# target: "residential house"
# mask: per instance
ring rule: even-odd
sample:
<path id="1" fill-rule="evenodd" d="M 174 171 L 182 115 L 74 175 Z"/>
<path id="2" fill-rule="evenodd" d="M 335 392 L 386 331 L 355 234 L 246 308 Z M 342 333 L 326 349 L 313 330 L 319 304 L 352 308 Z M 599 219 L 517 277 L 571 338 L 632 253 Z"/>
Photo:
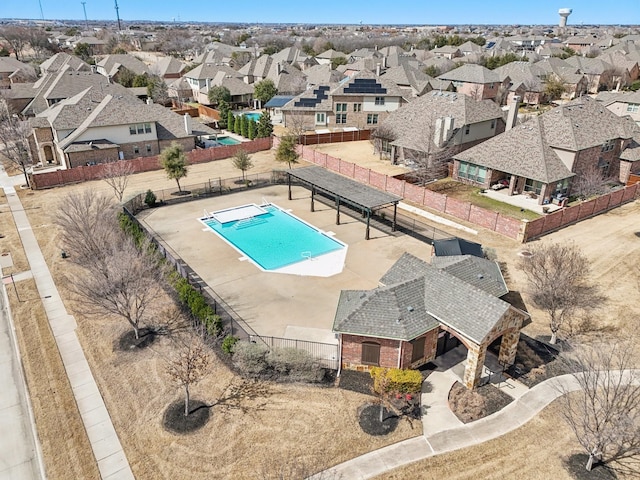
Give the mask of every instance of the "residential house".
<path id="1" fill-rule="evenodd" d="M 426 74 L 421 70 L 405 63 L 385 70 L 381 77 L 396 84 L 401 90 L 405 91 L 412 97 L 420 96 L 432 90 L 440 90 L 444 91 L 453 89 L 451 82 L 434 78 Z"/>
<path id="2" fill-rule="evenodd" d="M 304 72 L 307 85 L 314 86 L 321 85 L 336 84 L 345 78 L 345 75 L 337 70 L 332 70 L 330 65 L 326 64 L 320 64 L 307 68 Z"/>
<path id="3" fill-rule="evenodd" d="M 210 89 L 215 86 L 222 86 L 227 88 L 231 95 L 231 104 L 235 107 L 250 105 L 253 97 L 254 86 L 243 82 L 241 74 L 232 68 L 224 65 L 217 65 L 206 63 L 198 66 L 184 75 L 184 77 L 191 88 L 192 92 L 192 98 L 196 101 L 203 104 L 209 104 L 208 93 Z"/>
<path id="4" fill-rule="evenodd" d="M 449 45 L 445 45 L 441 47 L 437 47 L 431 50 L 431 52 L 435 57 L 440 58 L 444 58 L 450 60 L 452 60 L 463 56 L 463 54 L 458 47 L 453 46 Z"/>
<path id="5" fill-rule="evenodd" d="M 176 79 L 181 77 L 185 71 L 187 67 L 185 63 L 173 57 L 170 56 L 159 58 L 156 62 L 149 66 L 150 73 L 165 79 Z"/>
<path id="6" fill-rule="evenodd" d="M 106 53 L 107 41 L 93 36 L 84 36 L 80 35 L 67 38 L 65 43 L 68 48 L 73 49 L 80 44 L 87 44 L 92 55 L 102 55 Z"/>
<path id="7" fill-rule="evenodd" d="M 576 35 L 568 38 L 564 43 L 565 46 L 582 55 L 589 53 L 594 47 L 597 48 L 596 44 L 597 38 L 593 36 L 580 36 Z"/>
<path id="8" fill-rule="evenodd" d="M 0 57 L 0 89 L 9 89 L 14 84 L 32 82 L 36 80 L 37 76 L 34 67 L 19 61 L 11 57 Z"/>
<path id="9" fill-rule="evenodd" d="M 505 104 L 509 105 L 515 102 L 517 99 L 523 103 L 531 105 L 538 105 L 546 102 L 545 85 L 541 78 L 545 77 L 545 71 L 539 67 L 529 62 L 521 61 L 514 61 L 497 68 L 494 71 L 499 77 L 502 82 L 508 81 L 508 91 Z"/>
<path id="10" fill-rule="evenodd" d="M 467 64 L 436 77 L 442 80 L 451 81 L 457 92 L 471 97 L 478 100 L 489 99 L 495 99 L 499 94 L 500 90 L 508 88 L 510 80 L 507 78 L 501 79 L 494 71 L 490 70 L 483 66 L 472 64 Z"/>
<path id="11" fill-rule="evenodd" d="M 640 91 L 634 92 L 602 92 L 595 98 L 599 101 L 608 109 L 615 114 L 621 117 L 628 116 L 640 126 Z"/>
<path id="12" fill-rule="evenodd" d="M 599 102 L 586 95 L 534 118 L 499 135 L 454 156 L 453 179 L 487 188 L 500 181 L 507 181 L 509 186 L 504 190 L 507 195 L 526 194 L 538 199 L 539 204 L 557 202 L 576 191 L 582 178 L 598 174 L 605 178 L 612 178 L 626 184 L 630 173 L 640 173 L 640 164 L 635 157 L 640 157 L 640 130 L 631 119 L 618 117 Z"/>
<path id="13" fill-rule="evenodd" d="M 141 60 L 132 55 L 126 54 L 112 54 L 107 56 L 97 63 L 97 73 L 98 73 L 117 82 L 120 73 L 125 69 L 130 71 L 137 75 L 151 74 L 148 68 Z"/>
<path id="14" fill-rule="evenodd" d="M 493 262 L 472 256 L 434 257 L 435 263 L 429 264 L 406 252 L 380 280 L 378 287 L 372 290 L 343 290 L 340 295 L 334 321 L 333 329 L 339 336 L 341 367 L 345 369 L 366 370 L 376 366 L 392 368 L 416 368 L 460 345 L 467 348 L 467 359 L 463 381 L 466 387 L 472 389 L 479 385 L 489 345 L 499 345 L 499 361 L 504 365 L 514 364 L 521 329 L 529 319 L 528 315 L 501 299 L 508 291 L 498 266 Z"/>
<path id="15" fill-rule="evenodd" d="M 561 97 L 564 99 L 572 99 L 580 96 L 587 92 L 588 86 L 588 79 L 580 72 L 578 68 L 557 57 L 552 57 L 533 63 L 536 67 L 544 72 L 543 74 L 536 73 L 544 83 L 548 79 L 554 79 L 560 81 L 565 86 L 565 90 Z"/>
<path id="16" fill-rule="evenodd" d="M 329 49 L 315 56 L 316 61 L 321 65 L 330 65 L 334 59 L 339 58 L 346 58 L 345 53 L 341 52 L 331 49 Z"/>
<path id="17" fill-rule="evenodd" d="M 56 73 L 67 65 L 70 71 L 82 71 L 87 72 L 91 71 L 91 66 L 87 63 L 74 55 L 63 52 L 60 52 L 55 54 L 41 63 L 40 68 L 41 75 L 45 75 L 47 73 Z"/>
<path id="18" fill-rule="evenodd" d="M 214 133 L 211 129 L 191 119 L 188 115 L 184 117 L 156 104 L 147 104 L 134 98 L 102 93 L 95 87 L 89 87 L 72 97 L 61 101 L 30 119 L 32 134 L 30 141 L 32 156 L 40 165 L 58 165 L 62 168 L 67 169 L 83 165 L 157 155 L 173 142 L 177 142 L 187 151 L 194 150 L 197 136 Z"/>
<path id="19" fill-rule="evenodd" d="M 333 104 L 330 96 L 331 86 L 327 85 L 322 85 L 306 91 L 280 106 L 280 110 L 282 114 L 282 122 L 286 128 L 297 133 L 302 133 L 315 130 L 322 131 L 326 131 L 333 113 Z"/>
<path id="20" fill-rule="evenodd" d="M 434 91 L 414 100 L 407 105 L 389 115 L 387 119 L 381 123 L 378 131 L 381 136 L 380 152 L 390 158 L 393 163 L 402 163 L 408 166 L 416 166 L 440 156 L 436 161 L 443 165 L 456 154 L 504 131 L 505 127 L 502 110 L 495 102 L 488 100 L 478 101 L 466 96 L 451 92 Z"/>
<path id="21" fill-rule="evenodd" d="M 630 83 L 628 73 L 623 71 L 617 72 L 614 66 L 600 58 L 593 58 L 577 56 L 573 56 L 565 60 L 567 63 L 577 68 L 579 73 L 585 75 L 587 82 L 587 89 L 588 93 L 596 93 L 603 90 L 610 90 L 614 88 L 618 85 L 624 86 Z"/>
<path id="22" fill-rule="evenodd" d="M 483 48 L 477 44 L 470 41 L 468 41 L 456 48 L 461 52 L 463 56 L 468 56 L 474 54 L 483 54 Z"/>

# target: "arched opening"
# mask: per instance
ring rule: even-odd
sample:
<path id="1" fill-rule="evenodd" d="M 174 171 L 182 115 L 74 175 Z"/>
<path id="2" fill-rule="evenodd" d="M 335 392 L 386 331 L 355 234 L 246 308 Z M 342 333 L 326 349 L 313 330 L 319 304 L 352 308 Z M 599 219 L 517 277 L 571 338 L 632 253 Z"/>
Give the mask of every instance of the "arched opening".
<path id="1" fill-rule="evenodd" d="M 48 145 L 47 145 L 43 147 L 44 158 L 46 163 L 49 164 L 53 164 L 54 162 L 54 155 L 52 147 Z"/>

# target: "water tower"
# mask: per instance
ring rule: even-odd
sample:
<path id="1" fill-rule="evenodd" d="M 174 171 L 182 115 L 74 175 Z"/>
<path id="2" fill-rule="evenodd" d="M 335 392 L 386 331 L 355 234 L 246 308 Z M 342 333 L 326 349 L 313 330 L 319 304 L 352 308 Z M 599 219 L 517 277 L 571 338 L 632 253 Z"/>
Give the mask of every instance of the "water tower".
<path id="1" fill-rule="evenodd" d="M 567 19 L 572 12 L 572 9 L 568 8 L 563 8 L 558 11 L 559 16 L 560 14 L 560 18 L 559 27 L 562 27 L 560 28 L 566 27 Z"/>

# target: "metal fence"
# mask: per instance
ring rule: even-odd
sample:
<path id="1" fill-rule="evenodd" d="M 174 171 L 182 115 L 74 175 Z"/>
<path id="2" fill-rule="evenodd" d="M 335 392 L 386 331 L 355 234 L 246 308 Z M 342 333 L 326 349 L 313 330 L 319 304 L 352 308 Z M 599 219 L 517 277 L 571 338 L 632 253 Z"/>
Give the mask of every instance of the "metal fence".
<path id="1" fill-rule="evenodd" d="M 310 341 L 276 337 L 256 336 L 249 336 L 249 341 L 254 341 L 258 340 L 264 343 L 270 348 L 291 348 L 306 351 L 324 367 L 327 368 L 337 370 L 339 365 L 339 348 L 337 344 L 330 344 Z"/>

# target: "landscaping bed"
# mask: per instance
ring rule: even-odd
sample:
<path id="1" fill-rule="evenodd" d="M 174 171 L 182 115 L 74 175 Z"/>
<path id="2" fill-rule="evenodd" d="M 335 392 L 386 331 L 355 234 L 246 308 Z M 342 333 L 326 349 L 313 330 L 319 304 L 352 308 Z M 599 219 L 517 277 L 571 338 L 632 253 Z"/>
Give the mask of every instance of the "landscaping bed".
<path id="1" fill-rule="evenodd" d="M 487 384 L 479 387 L 474 390 L 468 390 L 461 382 L 456 382 L 452 387 L 449 393 L 449 405 L 453 413 L 464 423 L 468 423 L 490 415 L 500 410 L 513 401 L 513 398 L 492 384 Z"/>

